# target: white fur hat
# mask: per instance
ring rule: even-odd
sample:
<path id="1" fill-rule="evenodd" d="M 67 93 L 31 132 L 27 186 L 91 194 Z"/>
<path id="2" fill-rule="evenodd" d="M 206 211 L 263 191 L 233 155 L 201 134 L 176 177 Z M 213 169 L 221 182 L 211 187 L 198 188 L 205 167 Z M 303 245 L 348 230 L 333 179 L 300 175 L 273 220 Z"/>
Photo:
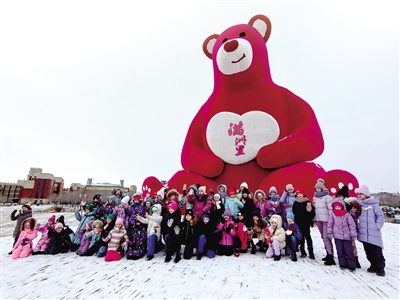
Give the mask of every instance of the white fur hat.
<path id="1" fill-rule="evenodd" d="M 248 184 L 246 182 L 242 182 L 244 183 L 241 183 L 240 187 L 244 187 L 248 189 Z"/>
<path id="2" fill-rule="evenodd" d="M 127 195 L 123 197 L 121 201 L 121 203 L 128 204 L 130 199 L 131 198 Z"/>

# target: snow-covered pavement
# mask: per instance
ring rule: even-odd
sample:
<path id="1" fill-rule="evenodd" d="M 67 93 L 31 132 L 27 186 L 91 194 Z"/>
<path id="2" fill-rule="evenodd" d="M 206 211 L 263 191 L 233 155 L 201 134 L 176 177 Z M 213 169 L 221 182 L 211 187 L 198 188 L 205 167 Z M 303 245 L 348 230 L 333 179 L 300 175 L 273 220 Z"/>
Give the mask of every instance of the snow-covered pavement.
<path id="1" fill-rule="evenodd" d="M 172 262 L 164 263 L 164 252 L 158 253 L 152 261 L 139 260 L 133 261 L 124 258 L 117 262 L 105 263 L 104 258 L 90 257 L 79 257 L 74 253 L 33 256 L 23 259 L 12 260 L 9 253 L 12 243 L 12 236 L 1 237 L 1 299 L 130 299 L 134 298 L 153 299 L 261 299 L 283 299 L 292 298 L 313 299 L 342 298 L 361 299 L 399 299 L 399 225 L 386 223 L 383 228 L 384 254 L 386 261 L 386 277 L 379 277 L 366 271 L 369 264 L 366 259 L 362 244 L 358 242 L 359 258 L 362 268 L 353 273 L 347 270 L 342 270 L 337 266 L 324 266 L 321 260 L 325 253 L 317 228 L 311 229 L 317 260 L 299 258 L 298 262 L 292 262 L 289 257 L 284 257 L 278 262 L 265 258 L 264 253 L 250 254 L 242 254 L 238 257 L 217 257 L 213 259 L 203 258 L 200 262 L 195 259 L 181 261 L 177 264 Z M 38 215 L 34 216 L 41 222 L 46 221 Z M 77 226 L 77 221 L 73 224 L 67 222 L 68 225 Z M 3 211 L 2 218 L 7 213 Z"/>

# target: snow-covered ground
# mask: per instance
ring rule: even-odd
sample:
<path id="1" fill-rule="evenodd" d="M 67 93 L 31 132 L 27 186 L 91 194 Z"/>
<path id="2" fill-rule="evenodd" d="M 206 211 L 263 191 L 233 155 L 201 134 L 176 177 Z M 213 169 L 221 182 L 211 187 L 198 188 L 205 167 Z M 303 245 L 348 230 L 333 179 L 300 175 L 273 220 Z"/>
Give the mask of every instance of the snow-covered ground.
<path id="1" fill-rule="evenodd" d="M 133 261 L 124 258 L 117 262 L 105 263 L 104 258 L 90 257 L 80 257 L 73 253 L 54 255 L 30 256 L 24 259 L 12 260 L 8 254 L 12 245 L 12 236 L 1 236 L 1 299 L 130 299 L 134 298 L 153 299 L 233 299 L 284 299 L 291 298 L 314 299 L 342 298 L 350 299 L 399 299 L 399 225 L 386 223 L 382 230 L 385 248 L 384 253 L 386 260 L 386 277 L 379 277 L 366 271 L 369 265 L 361 244 L 358 242 L 359 258 L 362 268 L 353 273 L 347 270 L 342 270 L 337 266 L 324 266 L 321 258 L 325 255 L 322 241 L 316 228 L 311 229 L 317 260 L 303 259 L 299 258 L 298 262 L 292 262 L 289 257 L 284 257 L 278 262 L 266 258 L 262 252 L 252 256 L 249 252 L 236 257 L 217 257 L 213 259 L 203 258 L 200 262 L 194 259 L 183 260 L 176 264 L 172 262 L 164 263 L 164 252 L 158 253 L 152 261 L 139 260 Z M 3 234 L 3 222 L 14 208 L 1 207 L 2 232 Z M 34 210 L 34 216 L 41 222 L 45 222 L 52 213 L 40 213 Z M 66 218 L 66 223 L 73 228 L 79 223 L 71 217 Z"/>

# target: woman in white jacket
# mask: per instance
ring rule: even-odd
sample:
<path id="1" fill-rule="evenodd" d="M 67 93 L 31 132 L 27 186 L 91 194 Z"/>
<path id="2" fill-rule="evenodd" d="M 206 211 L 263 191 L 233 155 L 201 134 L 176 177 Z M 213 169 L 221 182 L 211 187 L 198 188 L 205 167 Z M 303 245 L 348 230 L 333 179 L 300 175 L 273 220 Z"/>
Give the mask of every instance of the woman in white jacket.
<path id="1" fill-rule="evenodd" d="M 147 229 L 148 243 L 148 248 L 146 260 L 150 260 L 154 258 L 154 255 L 157 241 L 160 241 L 161 235 L 161 221 L 162 223 L 161 209 L 162 209 L 160 204 L 154 204 L 150 209 L 150 214 L 146 213 L 145 218 L 138 215 L 135 218 L 141 222 L 148 225 Z"/>

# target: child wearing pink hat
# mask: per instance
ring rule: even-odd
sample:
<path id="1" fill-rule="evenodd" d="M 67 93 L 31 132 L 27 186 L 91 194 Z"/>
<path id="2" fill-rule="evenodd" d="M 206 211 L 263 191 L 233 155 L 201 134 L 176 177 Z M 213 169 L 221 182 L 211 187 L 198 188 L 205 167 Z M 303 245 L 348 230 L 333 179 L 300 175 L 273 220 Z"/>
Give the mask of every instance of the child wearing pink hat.
<path id="1" fill-rule="evenodd" d="M 12 251 L 12 258 L 15 259 L 20 258 L 24 258 L 28 256 L 32 253 L 32 244 L 33 240 L 37 237 L 37 230 L 35 229 L 36 221 L 34 218 L 26 218 L 21 224 L 21 232 L 17 241 L 14 246 L 13 250 Z"/>
<path id="2" fill-rule="evenodd" d="M 57 216 L 53 215 L 48 219 L 48 222 L 44 224 L 37 224 L 36 226 L 36 230 L 42 234 L 41 238 L 40 239 L 33 250 L 33 254 L 38 254 L 38 252 L 45 252 L 50 241 L 49 233 L 53 233 L 55 229 L 56 221 L 56 217 Z"/>
<path id="3" fill-rule="evenodd" d="M 128 236 L 123 224 L 124 222 L 122 218 L 117 218 L 114 229 L 110 231 L 110 232 L 106 238 L 101 238 L 105 242 L 109 241 L 107 251 L 105 258 L 105 262 L 113 261 L 117 261 L 121 259 L 124 255 L 124 249 L 126 248 L 128 240 Z"/>

